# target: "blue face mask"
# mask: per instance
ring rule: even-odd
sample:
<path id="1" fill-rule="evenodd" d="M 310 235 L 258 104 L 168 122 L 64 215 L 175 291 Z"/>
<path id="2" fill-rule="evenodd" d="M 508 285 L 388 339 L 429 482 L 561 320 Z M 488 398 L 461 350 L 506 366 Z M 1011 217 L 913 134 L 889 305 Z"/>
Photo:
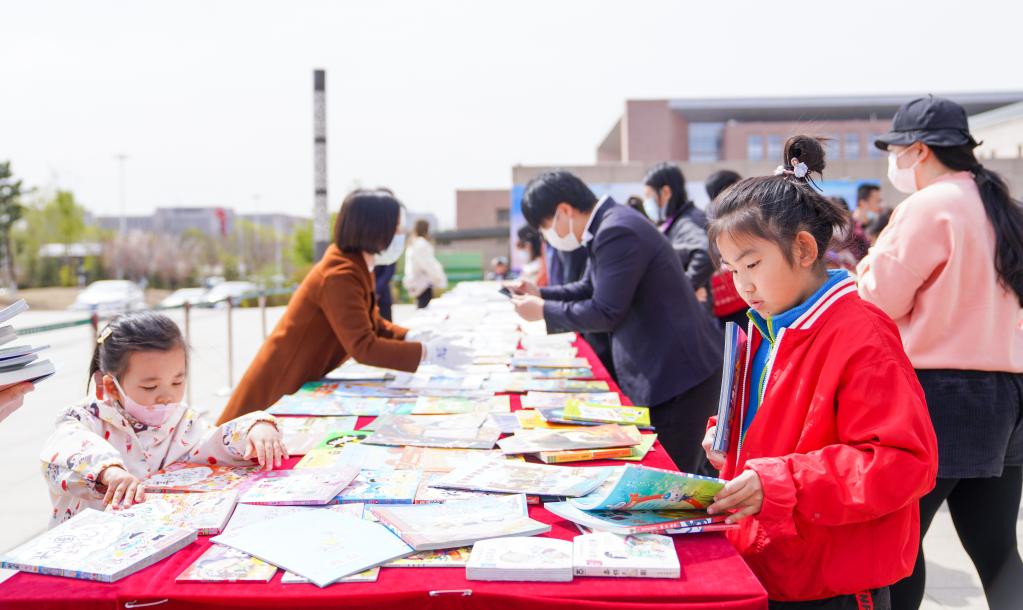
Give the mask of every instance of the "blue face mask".
<path id="1" fill-rule="evenodd" d="M 403 252 L 405 247 L 405 243 L 406 237 L 404 233 L 396 234 L 386 249 L 375 255 L 374 264 L 380 266 L 389 265 L 396 262 Z"/>
<path id="2" fill-rule="evenodd" d="M 655 222 L 659 222 L 661 219 L 661 208 L 653 198 L 646 198 L 643 202 L 644 211 L 649 218 Z"/>

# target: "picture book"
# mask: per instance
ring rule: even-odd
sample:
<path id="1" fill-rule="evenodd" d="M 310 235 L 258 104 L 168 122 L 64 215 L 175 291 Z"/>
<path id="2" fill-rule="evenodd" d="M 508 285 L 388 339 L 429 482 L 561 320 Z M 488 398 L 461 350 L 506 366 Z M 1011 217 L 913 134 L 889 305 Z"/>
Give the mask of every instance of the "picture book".
<path id="1" fill-rule="evenodd" d="M 522 429 L 518 419 L 515 413 L 492 413 L 488 415 L 488 421 L 485 425 L 496 428 L 503 434 L 511 434 L 518 430 Z"/>
<path id="2" fill-rule="evenodd" d="M 276 416 L 333 416 L 337 417 L 349 415 L 348 411 L 344 409 L 338 400 L 331 395 L 319 396 L 308 394 L 296 394 L 283 396 L 266 410 L 269 413 Z"/>
<path id="3" fill-rule="evenodd" d="M 614 469 L 610 468 L 586 468 L 537 464 L 499 459 L 495 459 L 467 464 L 447 474 L 432 484 L 437 487 L 475 491 L 487 491 L 503 493 L 519 493 L 544 496 L 573 497 L 584 496 L 598 488 Z"/>
<path id="4" fill-rule="evenodd" d="M 456 489 L 448 489 L 431 486 L 433 482 L 441 478 L 446 473 L 440 472 L 424 472 L 415 496 L 414 503 L 419 504 L 447 502 L 453 500 L 465 500 L 498 495 L 492 492 L 471 491 Z"/>
<path id="5" fill-rule="evenodd" d="M 415 397 L 371 396 L 346 396 L 330 394 L 326 396 L 291 395 L 283 397 L 267 410 L 270 414 L 281 416 L 293 415 L 298 416 L 378 416 L 384 414 L 411 412 L 415 402 Z"/>
<path id="6" fill-rule="evenodd" d="M 318 586 L 324 587 L 347 576 L 358 573 L 411 553 L 412 549 L 386 528 L 378 523 L 327 510 L 314 510 L 285 515 L 272 520 L 254 524 L 213 538 L 213 542 L 227 545 L 308 579 Z"/>
<path id="7" fill-rule="evenodd" d="M 368 444 L 479 449 L 492 449 L 500 435 L 500 431 L 495 428 L 481 427 L 487 417 L 486 413 L 472 414 L 424 416 L 391 416 L 374 425 L 374 432 L 363 442 Z"/>
<path id="8" fill-rule="evenodd" d="M 26 572 L 105 582 L 113 582 L 158 562 L 195 541 L 198 533 L 193 529 L 185 529 L 143 519 L 123 518 L 113 514 L 86 508 L 70 519 L 0 556 L 0 568 L 18 570 Z"/>
<path id="9" fill-rule="evenodd" d="M 525 391 L 530 392 L 534 391 L 543 392 L 605 392 L 609 391 L 609 386 L 607 382 L 602 380 L 549 379 L 531 379 L 525 386 Z"/>
<path id="10" fill-rule="evenodd" d="M 468 391 L 479 390 L 486 376 L 480 375 L 463 375 L 453 374 L 441 375 L 425 373 L 415 373 L 405 386 L 391 383 L 393 388 L 402 387 L 421 392 L 427 390 L 447 390 Z"/>
<path id="11" fill-rule="evenodd" d="M 483 539 L 515 535 L 529 536 L 549 531 L 551 526 L 529 519 L 525 497 L 520 494 L 447 502 L 438 504 L 419 504 L 408 506 L 379 506 L 370 509 L 382 523 L 388 526 L 416 551 L 463 547 Z"/>
<path id="12" fill-rule="evenodd" d="M 466 565 L 466 579 L 488 581 L 523 581 L 568 582 L 573 580 L 573 541 L 552 538 L 506 537 L 481 541 L 473 545 L 469 560 Z"/>
<path id="13" fill-rule="evenodd" d="M 406 568 L 423 567 L 464 567 L 470 555 L 471 547 L 462 547 L 450 549 L 441 549 L 419 552 L 389 562 L 382 567 Z"/>
<path id="14" fill-rule="evenodd" d="M 253 483 L 239 498 L 239 502 L 249 504 L 282 505 L 324 505 L 330 503 L 333 498 L 353 481 L 359 473 L 358 468 L 346 466 L 336 469 L 311 469 L 270 471 L 264 474 Z"/>
<path id="15" fill-rule="evenodd" d="M 737 529 L 741 527 L 741 523 L 734 523 L 730 524 L 722 522 L 720 523 L 714 523 L 706 525 L 674 528 L 664 530 L 663 533 L 667 535 L 686 535 L 717 532 L 723 532 Z"/>
<path id="16" fill-rule="evenodd" d="M 649 427 L 651 424 L 649 408 L 634 406 L 609 406 L 585 403 L 577 400 L 568 400 L 565 405 L 561 416 L 565 419 L 571 421 L 607 423 L 629 424 L 641 427 Z"/>
<path id="17" fill-rule="evenodd" d="M 270 505 L 238 504 L 223 533 L 231 533 L 240 528 L 259 522 L 271 520 L 278 517 L 299 512 L 317 510 L 330 510 L 362 519 L 364 515 L 364 504 L 331 505 L 323 507 L 317 506 L 290 506 Z"/>
<path id="18" fill-rule="evenodd" d="M 414 470 L 363 470 L 358 475 L 349 485 L 339 492 L 332 501 L 338 503 L 393 504 L 410 504 L 414 501 L 422 475 L 422 471 Z"/>
<path id="19" fill-rule="evenodd" d="M 537 458 L 541 461 L 548 464 L 554 464 L 583 461 L 590 461 L 628 457 L 632 454 L 633 447 L 616 447 L 614 448 L 592 449 L 580 449 L 557 451 L 542 451 L 536 454 Z"/>
<path id="20" fill-rule="evenodd" d="M 435 472 L 449 472 L 469 461 L 493 458 L 502 455 L 500 450 L 456 449 L 408 446 L 403 448 L 400 459 L 397 465 L 397 469 L 411 469 Z"/>
<path id="21" fill-rule="evenodd" d="M 513 412 L 517 419 L 520 427 L 525 430 L 542 429 L 560 430 L 573 429 L 577 429 L 584 426 L 577 424 L 558 424 L 548 422 L 542 415 L 539 410 L 529 409 L 521 409 Z"/>
<path id="22" fill-rule="evenodd" d="M 505 454 L 518 454 L 577 449 L 596 449 L 610 447 L 625 447 L 639 444 L 638 433 L 634 436 L 626 432 L 624 428 L 615 424 L 607 424 L 591 427 L 578 427 L 574 429 L 556 430 L 535 429 L 518 431 L 513 435 L 498 441 L 498 445 Z"/>
<path id="23" fill-rule="evenodd" d="M 673 539 L 668 536 L 653 534 L 643 534 L 622 536 L 605 532 L 577 536 L 573 542 L 574 551 L 573 555 L 574 575 L 580 577 L 680 578 L 681 568 Z"/>
<path id="24" fill-rule="evenodd" d="M 510 392 L 511 393 L 522 393 L 527 391 L 529 384 L 534 381 L 532 376 L 527 372 L 521 372 L 496 373 L 489 375 L 482 385 L 482 389 L 489 392 L 498 393 Z"/>
<path id="25" fill-rule="evenodd" d="M 323 377 L 326 381 L 386 381 L 394 378 L 396 372 L 392 370 L 363 364 L 357 362 L 353 359 L 350 359 Z"/>
<path id="26" fill-rule="evenodd" d="M 361 447 L 361 442 L 369 433 L 362 430 L 330 434 L 321 440 L 319 444 L 308 451 L 305 455 L 294 467 L 295 469 L 316 468 L 336 468 L 347 464 L 356 465 L 360 467 L 364 457 L 356 447 Z"/>
<path id="27" fill-rule="evenodd" d="M 428 396 L 424 395 L 419 396 L 412 410 L 412 414 L 419 415 L 435 415 L 469 413 L 505 413 L 510 412 L 510 396 L 494 396 L 487 393 L 486 397 L 464 397 L 452 396 L 448 397 Z"/>
<path id="28" fill-rule="evenodd" d="M 562 408 L 568 399 L 575 399 L 590 404 L 599 404 L 613 406 L 621 405 L 621 398 L 617 392 L 581 392 L 577 393 L 563 392 L 545 392 L 531 391 L 521 398 L 521 405 L 523 409 L 553 408 Z"/>
<path id="29" fill-rule="evenodd" d="M 291 456 L 305 455 L 308 451 L 317 445 L 328 435 L 336 432 L 353 430 L 357 422 L 357 416 L 321 416 L 317 417 L 278 417 L 277 422 L 280 427 L 285 447 Z"/>
<path id="30" fill-rule="evenodd" d="M 380 567 L 374 567 L 358 573 L 350 575 L 340 579 L 332 584 L 358 583 L 375 582 L 379 579 Z M 312 584 L 309 580 L 292 572 L 285 571 L 280 584 Z"/>
<path id="31" fill-rule="evenodd" d="M 528 350 L 559 348 L 571 347 L 578 337 L 575 332 L 567 332 L 545 335 L 529 335 L 522 337 L 521 342 L 523 349 Z"/>
<path id="32" fill-rule="evenodd" d="M 740 351 L 745 339 L 745 334 L 733 321 L 725 324 L 724 352 L 721 385 L 717 415 L 718 424 L 712 443 L 712 449 L 723 453 L 728 451 L 730 435 L 730 423 L 732 406 L 737 402 L 739 387 L 742 382 L 741 368 L 743 364 L 743 355 Z"/>
<path id="33" fill-rule="evenodd" d="M 714 495 L 723 488 L 725 482 L 720 479 L 645 467 L 632 464 L 615 468 L 616 472 L 607 478 L 600 487 L 590 495 L 570 500 L 575 507 L 585 510 L 651 510 L 668 509 L 705 510 L 713 501 Z"/>
<path id="34" fill-rule="evenodd" d="M 277 573 L 277 567 L 230 547 L 214 544 L 209 547 L 203 554 L 176 578 L 176 582 L 267 582 Z"/>
<path id="35" fill-rule="evenodd" d="M 177 462 L 145 478 L 144 483 L 146 493 L 185 493 L 219 491 L 234 489 L 259 474 L 259 467 L 228 467 Z"/>
<path id="36" fill-rule="evenodd" d="M 544 504 L 545 509 L 562 518 L 595 531 L 604 531 L 619 534 L 627 534 L 651 532 L 662 532 L 678 528 L 698 527 L 723 522 L 727 515 L 711 516 L 701 511 L 668 509 L 664 510 L 601 510 L 585 511 L 575 507 L 571 502 L 550 502 Z"/>
<path id="37" fill-rule="evenodd" d="M 150 494 L 144 502 L 124 508 L 113 509 L 108 506 L 107 512 L 126 518 L 139 518 L 154 522 L 159 522 L 179 528 L 196 530 L 200 536 L 209 536 L 219 534 L 232 515 L 238 496 L 238 490 L 183 494 Z"/>
<path id="38" fill-rule="evenodd" d="M 635 446 L 631 447 L 630 455 L 626 457 L 610 458 L 625 461 L 642 461 L 653 448 L 657 438 L 657 434 L 640 434 L 640 444 Z"/>
<path id="39" fill-rule="evenodd" d="M 556 368 L 530 367 L 526 371 L 533 379 L 593 379 L 593 370 L 587 367 L 567 368 Z"/>
<path id="40" fill-rule="evenodd" d="M 545 357 L 535 357 L 514 355 L 512 359 L 511 366 L 517 368 L 589 368 L 589 363 L 586 358 L 577 357 L 571 358 Z"/>

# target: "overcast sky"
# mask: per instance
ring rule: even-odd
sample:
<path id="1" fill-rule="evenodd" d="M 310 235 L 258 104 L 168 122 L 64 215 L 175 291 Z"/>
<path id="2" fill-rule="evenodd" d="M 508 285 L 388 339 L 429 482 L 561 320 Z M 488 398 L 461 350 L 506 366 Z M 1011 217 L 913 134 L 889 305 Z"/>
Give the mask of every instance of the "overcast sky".
<path id="1" fill-rule="evenodd" d="M 508 188 L 513 164 L 576 164 L 593 162 L 596 147 L 622 111 L 624 100 L 637 98 L 935 92 L 1023 89 L 1019 35 L 1023 14 L 1018 2 L 810 2 L 512 1 L 185 1 L 98 1 L 0 0 L 0 154 L 32 186 L 69 188 L 94 213 L 119 213 L 116 153 L 126 153 L 128 213 L 146 213 L 158 206 L 229 205 L 240 211 L 282 211 L 309 216 L 312 204 L 312 69 L 327 69 L 329 197 L 333 209 L 353 185 L 387 185 L 414 210 L 437 213 L 443 225 L 453 225 L 455 188 Z"/>

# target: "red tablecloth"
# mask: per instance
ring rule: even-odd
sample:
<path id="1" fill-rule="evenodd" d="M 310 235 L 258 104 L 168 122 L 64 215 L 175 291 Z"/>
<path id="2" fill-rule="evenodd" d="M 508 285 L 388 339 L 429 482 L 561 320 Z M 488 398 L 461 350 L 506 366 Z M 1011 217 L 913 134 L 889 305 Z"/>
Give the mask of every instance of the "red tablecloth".
<path id="1" fill-rule="evenodd" d="M 167 608 L 359 608 L 416 610 L 434 608 L 520 609 L 524 610 L 583 609 L 675 610 L 686 609 L 760 610 L 768 606 L 765 590 L 721 533 L 675 537 L 682 570 L 681 579 L 580 578 L 570 583 L 507 583 L 467 581 L 462 568 L 384 568 L 376 583 L 341 583 L 322 589 L 310 584 L 280 584 L 282 570 L 267 584 L 198 583 L 177 584 L 174 579 L 211 544 L 204 538 L 157 564 L 114 583 L 100 583 L 57 577 L 20 573 L 0 585 L 0 610 L 66 608 L 76 610 L 150 607 Z M 580 533 L 574 525 L 551 514 L 538 505 L 530 508 L 531 518 L 553 525 L 549 536 L 568 540 Z M 588 344 L 579 339 L 579 354 L 590 361 L 596 378 L 608 380 L 614 390 L 618 390 Z M 676 469 L 659 444 L 641 463 L 654 467 Z M 619 465 L 623 462 L 606 461 L 584 463 L 588 465 Z M 519 397 L 512 395 L 512 409 L 519 409 Z M 360 418 L 359 426 L 365 425 L 371 418 Z"/>

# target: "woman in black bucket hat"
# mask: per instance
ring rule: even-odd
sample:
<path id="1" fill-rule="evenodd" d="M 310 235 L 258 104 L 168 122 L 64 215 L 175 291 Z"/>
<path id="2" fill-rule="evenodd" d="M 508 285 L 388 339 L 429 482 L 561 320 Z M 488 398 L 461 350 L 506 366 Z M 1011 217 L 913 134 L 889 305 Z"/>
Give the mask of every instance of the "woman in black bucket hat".
<path id="1" fill-rule="evenodd" d="M 861 296 L 887 312 L 898 324 L 903 343 L 923 387 L 938 440 L 939 468 L 935 489 L 920 500 L 920 543 L 940 505 L 946 501 L 961 542 L 977 568 L 990 608 L 1019 608 L 1023 602 L 1023 565 L 1017 547 L 1016 524 L 1023 484 L 1023 265 L 1023 207 L 1011 198 L 1004 179 L 982 166 L 973 153 L 977 143 L 969 132 L 965 109 L 950 100 L 931 96 L 906 103 L 894 116 L 892 131 L 878 138 L 875 145 L 889 153 L 888 178 L 897 189 L 911 195 L 893 211 L 890 223 L 858 268 Z M 921 603 L 925 584 L 925 563 L 921 547 L 913 574 L 891 587 L 893 609 L 917 609 Z"/>

